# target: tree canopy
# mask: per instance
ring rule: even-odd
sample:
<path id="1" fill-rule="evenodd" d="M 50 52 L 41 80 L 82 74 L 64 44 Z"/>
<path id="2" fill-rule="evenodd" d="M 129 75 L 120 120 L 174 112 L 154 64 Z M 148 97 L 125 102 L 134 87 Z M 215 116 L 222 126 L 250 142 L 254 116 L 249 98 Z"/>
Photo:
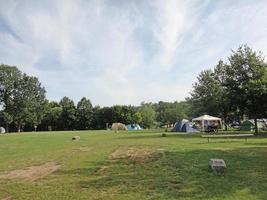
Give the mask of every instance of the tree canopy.
<path id="1" fill-rule="evenodd" d="M 5 65 L 0 65 L 0 101 L 3 108 L 3 114 L 5 119 L 12 119 L 12 121 L 16 126 L 19 131 L 26 123 L 30 123 L 34 126 L 40 123 L 43 117 L 44 112 L 47 101 L 45 95 L 46 91 L 41 85 L 41 84 L 36 77 L 29 76 L 25 74 L 18 70 L 18 68 Z M 8 125 L 11 120 L 6 120 L 6 125 Z"/>

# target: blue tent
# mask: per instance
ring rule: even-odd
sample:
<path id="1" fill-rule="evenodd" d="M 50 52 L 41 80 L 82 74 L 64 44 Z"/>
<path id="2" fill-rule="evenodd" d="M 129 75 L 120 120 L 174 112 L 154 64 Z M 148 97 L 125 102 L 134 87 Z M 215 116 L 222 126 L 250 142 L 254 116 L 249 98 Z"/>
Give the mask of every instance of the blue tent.
<path id="1" fill-rule="evenodd" d="M 184 132 L 199 132 L 196 128 L 193 123 L 189 122 L 187 122 L 182 126 L 181 131 Z"/>
<path id="2" fill-rule="evenodd" d="M 182 132 L 182 128 L 184 124 L 188 122 L 188 120 L 184 119 L 183 120 L 176 122 L 172 130 L 174 132 Z"/>
<path id="3" fill-rule="evenodd" d="M 139 124 L 128 124 L 127 126 L 126 124 L 127 130 L 131 131 L 136 130 L 142 130 L 142 129 Z"/>

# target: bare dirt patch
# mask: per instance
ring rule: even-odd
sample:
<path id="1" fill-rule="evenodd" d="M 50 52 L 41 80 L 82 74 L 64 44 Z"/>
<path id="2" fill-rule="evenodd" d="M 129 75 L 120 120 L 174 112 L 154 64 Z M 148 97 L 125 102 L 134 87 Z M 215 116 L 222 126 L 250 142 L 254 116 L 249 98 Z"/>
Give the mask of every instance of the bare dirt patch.
<path id="1" fill-rule="evenodd" d="M 6 197 L 4 198 L 0 199 L 2 200 L 12 200 L 12 198 L 10 197 Z"/>
<path id="2" fill-rule="evenodd" d="M 103 176 L 107 175 L 108 173 L 109 167 L 105 165 L 101 167 L 98 171 L 99 174 Z"/>
<path id="3" fill-rule="evenodd" d="M 133 161 L 139 162 L 143 162 L 150 158 L 153 152 L 153 150 L 149 148 L 127 147 L 120 147 L 114 151 L 109 157 L 110 160 L 114 160 L 124 158 L 128 158 Z"/>
<path id="4" fill-rule="evenodd" d="M 42 165 L 28 167 L 27 169 L 17 170 L 12 171 L 7 174 L 1 175 L 0 174 L 0 179 L 20 179 L 25 181 L 32 182 L 44 177 L 56 171 L 60 168 L 60 165 L 57 164 L 53 162 L 49 162 Z"/>

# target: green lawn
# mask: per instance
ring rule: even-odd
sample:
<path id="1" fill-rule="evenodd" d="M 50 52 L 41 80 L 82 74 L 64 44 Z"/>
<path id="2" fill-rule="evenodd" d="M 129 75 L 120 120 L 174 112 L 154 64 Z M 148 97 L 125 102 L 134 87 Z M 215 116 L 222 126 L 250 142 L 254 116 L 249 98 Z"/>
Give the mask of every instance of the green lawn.
<path id="1" fill-rule="evenodd" d="M 156 131 L 131 133 L 127 132 L 114 133 L 110 131 L 74 131 L 72 132 L 55 132 L 12 134 L 0 135 L 0 175 L 6 174 L 14 170 L 23 169 L 44 164 L 48 162 L 54 162 L 61 165 L 59 170 L 33 182 L 26 181 L 22 179 L 0 179 L 0 200 L 5 199 L 31 200 L 84 199 L 124 199 L 128 200 L 147 199 L 223 199 L 232 200 L 267 199 L 267 138 L 254 138 L 247 141 L 243 139 L 219 139 L 213 140 L 209 143 L 198 135 L 189 135 L 168 133 L 168 137 L 161 137 L 161 133 Z M 209 158 L 221 158 L 225 160 L 228 167 L 226 173 L 222 175 L 212 173 L 208 167 Z M 71 137 L 79 134 L 81 141 L 72 141 Z"/>

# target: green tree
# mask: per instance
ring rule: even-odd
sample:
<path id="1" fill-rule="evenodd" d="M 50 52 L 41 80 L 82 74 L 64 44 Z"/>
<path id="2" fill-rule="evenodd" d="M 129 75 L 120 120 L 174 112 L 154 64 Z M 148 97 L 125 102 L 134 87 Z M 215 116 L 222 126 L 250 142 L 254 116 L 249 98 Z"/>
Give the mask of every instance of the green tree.
<path id="1" fill-rule="evenodd" d="M 255 123 L 255 132 L 258 133 L 257 122 L 257 118 L 261 117 L 266 116 L 266 109 L 267 100 L 267 90 L 266 71 L 267 65 L 262 54 L 254 51 L 246 45 L 241 45 L 237 50 L 232 52 L 232 54 L 229 58 L 230 63 L 226 68 L 225 72 L 226 76 L 225 81 L 225 85 L 229 93 L 229 98 L 231 102 L 235 109 L 241 112 L 241 114 L 245 114 L 254 119 Z"/>
<path id="2" fill-rule="evenodd" d="M 3 110 L 1 111 L 0 112 L 0 118 L 2 122 L 2 124 L 0 124 L 0 126 L 5 126 L 6 130 L 6 132 L 9 132 L 9 126 L 12 122 L 13 120 L 11 115 Z"/>
<path id="3" fill-rule="evenodd" d="M 132 119 L 134 124 L 140 124 L 142 121 L 142 116 L 140 112 L 136 112 L 133 116 L 133 118 Z"/>
<path id="4" fill-rule="evenodd" d="M 115 122 L 120 122 L 126 124 L 133 123 L 133 116 L 135 112 L 135 108 L 133 106 L 119 105 L 114 105 L 116 106 L 108 107 L 110 108 L 104 107 L 102 110 L 102 117 L 104 122 L 110 124 L 114 123 Z"/>
<path id="5" fill-rule="evenodd" d="M 92 105 L 90 100 L 84 97 L 78 102 L 77 107 L 77 119 L 76 117 L 77 124 L 77 128 L 82 130 L 87 129 L 91 129 L 92 119 L 93 106 Z"/>
<path id="6" fill-rule="evenodd" d="M 267 100 L 267 89 L 266 70 L 267 66 L 261 54 L 254 51 L 246 45 L 242 45 L 237 50 L 232 52 L 232 54 L 229 58 L 229 63 L 225 63 L 221 60 L 213 70 L 207 70 L 200 73 L 198 80 L 193 86 L 193 90 L 189 101 L 192 105 L 192 108 L 199 114 L 207 113 L 220 116 L 226 121 L 230 121 L 234 118 L 240 119 L 245 114 L 252 118 L 254 118 L 256 126 L 255 130 L 257 134 L 257 118 L 266 116 Z"/>
<path id="7" fill-rule="evenodd" d="M 202 114 L 208 113 L 212 115 L 220 115 L 220 102 L 221 98 L 220 87 L 220 83 L 215 77 L 215 73 L 211 70 L 206 70 L 201 72 L 197 78 L 197 82 L 193 85 L 193 90 L 191 93 L 191 100 L 193 108 L 193 109 L 197 115 Z"/>
<path id="8" fill-rule="evenodd" d="M 195 115 L 209 114 L 222 117 L 226 124 L 230 120 L 229 118 L 233 110 L 231 102 L 229 100 L 229 93 L 227 88 L 225 84 L 226 79 L 226 75 L 225 71 L 228 66 L 227 64 L 220 60 L 213 70 L 206 70 L 201 72 L 197 78 L 198 81 L 193 85 L 193 90 L 191 93 L 191 98 L 189 101 L 192 105 L 192 110 Z M 224 127 L 227 129 L 227 126 Z"/>
<path id="9" fill-rule="evenodd" d="M 184 102 L 164 102 L 160 101 L 156 106 L 157 117 L 157 121 L 160 122 L 161 125 L 166 125 L 173 124 L 178 120 L 180 120 L 184 118 L 187 118 L 187 113 L 188 105 Z"/>
<path id="10" fill-rule="evenodd" d="M 45 130 L 59 130 L 60 126 L 60 119 L 62 112 L 62 107 L 56 102 L 53 101 L 48 103 L 47 108 L 45 112 L 45 114 L 41 124 L 41 127 Z"/>
<path id="11" fill-rule="evenodd" d="M 17 126 L 18 132 L 20 132 L 21 128 L 27 123 L 34 125 L 38 125 L 41 121 L 44 113 L 45 106 L 47 102 L 45 95 L 45 90 L 40 83 L 36 77 L 27 76 L 26 74 L 22 74 L 16 67 L 12 67 L 5 65 L 0 65 L 0 101 L 3 107 L 5 112 L 9 114 L 12 118 L 14 124 Z"/>
<path id="12" fill-rule="evenodd" d="M 104 122 L 103 119 L 102 115 L 103 109 L 99 107 L 101 106 L 96 105 L 98 106 L 93 107 L 92 112 L 93 113 L 92 116 L 92 121 L 91 128 L 94 129 L 105 129 L 106 127 L 106 123 L 108 122 Z"/>
<path id="13" fill-rule="evenodd" d="M 61 129 L 68 130 L 73 130 L 75 128 L 76 114 L 76 110 L 74 102 L 70 98 L 66 97 L 64 97 L 60 100 L 59 104 L 62 108 L 61 116 L 60 117 L 60 121 Z"/>
<path id="14" fill-rule="evenodd" d="M 156 120 L 156 113 L 152 106 L 153 105 L 147 104 L 142 104 L 139 109 L 138 112 L 141 114 L 142 122 L 140 123 L 142 127 L 147 128 L 151 128 L 155 122 Z"/>

